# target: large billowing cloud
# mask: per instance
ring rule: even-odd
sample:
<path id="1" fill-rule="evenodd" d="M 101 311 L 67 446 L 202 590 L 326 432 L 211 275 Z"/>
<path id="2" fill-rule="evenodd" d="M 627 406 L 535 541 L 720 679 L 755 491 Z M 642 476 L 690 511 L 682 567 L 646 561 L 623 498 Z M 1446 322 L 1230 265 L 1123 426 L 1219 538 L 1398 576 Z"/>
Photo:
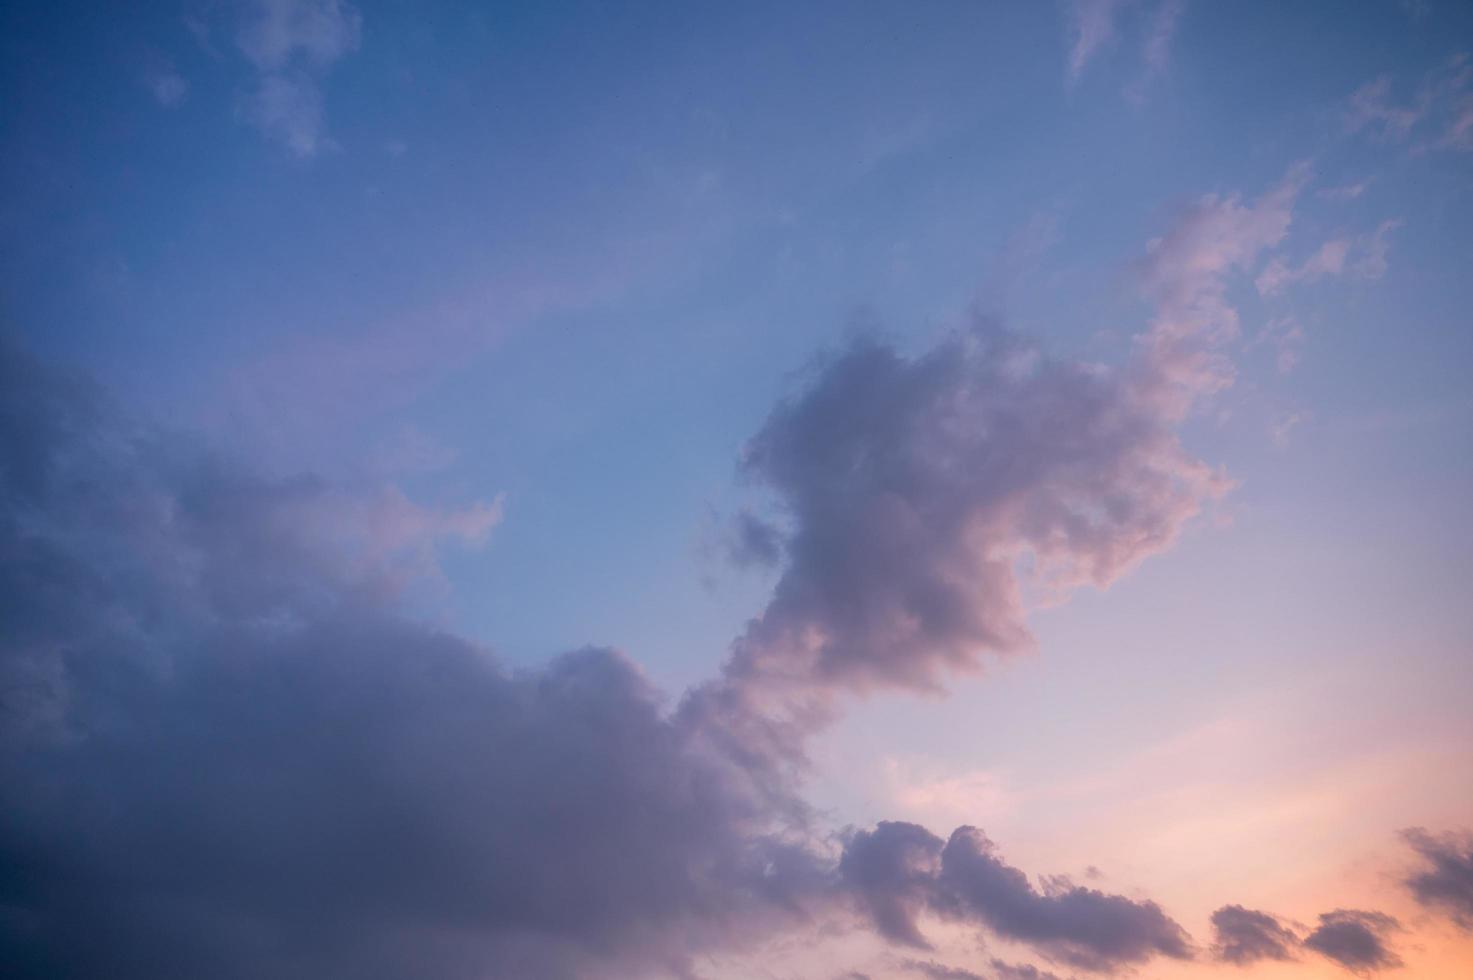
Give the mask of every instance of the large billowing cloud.
<path id="1" fill-rule="evenodd" d="M 1443 835 L 1434 835 L 1418 827 L 1404 831 L 1403 837 L 1426 863 L 1406 880 L 1416 900 L 1446 913 L 1463 928 L 1473 932 L 1473 835 L 1448 833 Z"/>
<path id="2" fill-rule="evenodd" d="M 442 549 L 481 542 L 501 517 L 499 500 L 440 507 L 414 501 L 392 486 L 262 476 L 172 434 L 126 423 L 84 382 L 54 374 L 7 347 L 0 350 L 0 676 L 4 694 L 0 759 L 0 971 L 12 976 L 309 977 L 681 975 L 697 953 L 745 946 L 775 931 L 868 923 L 891 942 L 923 949 L 922 913 L 975 927 L 1077 968 L 1107 970 L 1193 954 L 1183 930 L 1156 904 L 1049 879 L 1037 887 L 972 827 L 942 839 L 915 825 L 887 823 L 852 835 L 837 858 L 800 796 L 804 746 L 850 688 L 924 686 L 1030 642 L 1024 613 L 1084 585 L 1102 586 L 1169 543 L 1224 481 L 1180 446 L 1175 430 L 1188 403 L 1221 379 L 1180 368 L 1214 352 L 1228 315 L 1222 281 L 1280 238 L 1298 177 L 1254 204 L 1210 198 L 1151 250 L 1144 280 L 1159 312 L 1130 363 L 1117 370 L 1060 359 L 990 326 L 964 332 L 913 358 L 875 341 L 858 341 L 822 363 L 799 393 L 776 408 L 750 443 L 743 467 L 777 499 L 781 521 L 745 529 L 747 552 L 781 566 L 771 601 L 742 634 L 718 678 L 668 705 L 622 654 L 596 649 L 567 654 L 536 670 L 511 671 L 479 647 L 413 620 L 399 597 L 409 584 L 434 576 Z M 1317 930 L 1320 952 L 1353 960 L 1357 927 L 1379 941 L 1378 922 L 1335 912 Z"/>
<path id="3" fill-rule="evenodd" d="M 0 358 L 0 585 L 6 629 L 0 644 L 5 731 L 0 757 L 0 944 L 6 976 L 233 977 L 581 976 L 627 972 L 630 962 L 678 967 L 685 955 L 794 918 L 800 890 L 817 890 L 827 872 L 790 832 L 799 807 L 743 762 L 692 742 L 630 661 L 607 649 L 569 653 L 537 671 L 510 672 L 485 651 L 397 615 L 390 597 L 403 561 L 423 562 L 436 539 L 483 535 L 491 518 L 484 507 L 444 513 L 302 480 L 255 479 L 203 454 L 108 421 L 109 410 L 91 390 L 7 349 Z"/>
<path id="4" fill-rule="evenodd" d="M 1216 910 L 1211 917 L 1214 933 L 1213 956 L 1219 960 L 1237 965 L 1244 966 L 1264 960 L 1282 961 L 1294 958 L 1299 939 L 1293 932 L 1271 914 L 1237 905 L 1226 905 Z"/>
<path id="5" fill-rule="evenodd" d="M 1012 334 L 984 327 L 952 338 L 914 359 L 876 342 L 857 341 L 823 364 L 803 391 L 776 409 L 746 449 L 744 470 L 774 493 L 784 513 L 786 563 L 770 604 L 735 647 L 733 675 L 825 685 L 936 687 L 945 671 L 975 669 L 984 655 L 1025 649 L 1032 641 L 1024 617 L 1030 600 L 1046 603 L 1084 584 L 1104 586 L 1144 557 L 1169 545 L 1183 525 L 1222 484 L 1220 477 L 1185 451 L 1154 405 L 1138 397 L 1125 379 L 1100 367 L 1052 358 Z"/>
<path id="6" fill-rule="evenodd" d="M 976 669 L 985 655 L 1025 649 L 1032 640 L 1024 617 L 1029 605 L 1056 600 L 1083 585 L 1103 587 L 1144 558 L 1170 545 L 1186 522 L 1228 482 L 1184 449 L 1176 429 L 1194 402 L 1231 384 L 1234 370 L 1225 346 L 1238 337 L 1238 316 L 1227 297 L 1230 276 L 1246 275 L 1287 233 L 1308 169 L 1300 165 L 1256 201 L 1210 194 L 1189 207 L 1138 263 L 1142 290 L 1156 311 L 1128 363 L 1117 369 L 1054 357 L 1009 332 L 982 323 L 913 358 L 875 341 L 859 340 L 817 364 L 802 389 L 775 409 L 745 450 L 744 472 L 775 496 L 781 525 L 763 533 L 744 517 L 743 536 L 787 557 L 771 602 L 736 645 L 728 674 L 740 682 L 791 685 L 937 687 L 947 671 Z"/>
<path id="7" fill-rule="evenodd" d="M 918 825 L 884 821 L 872 831 L 859 831 L 849 840 L 840 864 L 841 877 L 874 920 L 877 930 L 895 942 L 927 947 L 915 918 L 925 909 L 949 919 L 980 924 L 998 936 L 1029 944 L 1052 958 L 1086 969 L 1107 970 L 1159 956 L 1188 959 L 1193 952 L 1186 934 L 1159 906 L 1053 879 L 1040 891 L 1022 871 L 1004 862 L 991 841 L 974 827 L 960 827 L 944 842 Z"/>
<path id="8" fill-rule="evenodd" d="M 1397 920 L 1384 913 L 1374 911 L 1339 909 L 1319 915 L 1318 927 L 1305 938 L 1303 945 L 1338 963 L 1351 971 L 1364 974 L 1400 966 L 1402 961 L 1389 944 L 1389 936 L 1401 928 Z"/>

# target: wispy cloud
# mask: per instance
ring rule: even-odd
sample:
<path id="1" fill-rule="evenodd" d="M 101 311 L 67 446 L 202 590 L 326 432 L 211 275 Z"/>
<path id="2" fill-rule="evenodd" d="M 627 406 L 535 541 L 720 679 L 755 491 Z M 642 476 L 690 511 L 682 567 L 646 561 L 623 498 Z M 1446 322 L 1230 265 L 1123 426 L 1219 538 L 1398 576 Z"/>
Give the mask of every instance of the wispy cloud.
<path id="1" fill-rule="evenodd" d="M 1418 855 L 1422 865 L 1405 880 L 1415 898 L 1426 907 L 1443 912 L 1465 930 L 1473 931 L 1473 834 L 1463 833 L 1432 834 L 1421 828 L 1412 828 L 1403 832 L 1403 838 Z"/>
<path id="2" fill-rule="evenodd" d="M 1069 80 L 1077 80 L 1095 55 L 1115 40 L 1117 32 L 1117 18 L 1121 9 L 1130 0 L 1074 0 L 1070 7 L 1068 31 L 1071 40 L 1067 64 Z"/>
<path id="3" fill-rule="evenodd" d="M 345 0 L 252 0 L 235 36 L 236 46 L 255 70 L 256 77 L 251 90 L 244 95 L 240 110 L 243 118 L 301 158 L 309 158 L 331 144 L 325 134 L 323 100 L 320 81 L 335 63 L 359 47 L 363 20 L 357 9 Z"/>
<path id="4" fill-rule="evenodd" d="M 1311 175 L 1307 164 L 1296 165 L 1276 186 L 1250 204 L 1237 195 L 1206 195 L 1187 208 L 1165 235 L 1152 241 L 1138 266 L 1144 293 L 1157 308 L 1149 329 L 1138 339 L 1143 351 L 1141 387 L 1182 414 L 1197 400 L 1232 384 L 1237 370 L 1223 346 L 1239 337 L 1239 314 L 1227 298 L 1229 275 L 1248 272 L 1265 252 L 1283 242 L 1292 221 L 1295 201 Z"/>
<path id="5" fill-rule="evenodd" d="M 158 103 L 167 108 L 172 108 L 181 104 L 189 93 L 189 84 L 184 77 L 172 69 L 162 69 L 149 73 L 145 78 L 145 84 Z"/>
<path id="6" fill-rule="evenodd" d="M 1071 85 L 1080 79 L 1094 60 L 1119 42 L 1122 22 L 1127 11 L 1137 4 L 1137 0 L 1072 0 L 1066 14 L 1066 38 L 1068 43 L 1066 78 Z M 1152 81 L 1165 72 L 1169 65 L 1172 45 L 1186 6 L 1186 0 L 1155 0 L 1139 19 L 1141 25 L 1134 43 L 1140 46 L 1141 74 L 1125 88 L 1125 94 L 1134 101 L 1140 101 Z"/>
<path id="7" fill-rule="evenodd" d="M 1299 265 L 1293 267 L 1281 257 L 1272 258 L 1255 280 L 1255 286 L 1260 295 L 1271 296 L 1281 293 L 1291 286 L 1348 274 L 1363 280 L 1374 280 L 1384 276 L 1388 268 L 1387 256 L 1390 248 L 1390 235 L 1403 224 L 1399 219 L 1389 219 L 1382 222 L 1373 233 L 1358 236 L 1330 239 L 1323 243 Z"/>
<path id="8" fill-rule="evenodd" d="M 1365 133 L 1390 142 L 1405 142 L 1416 132 L 1422 135 L 1412 149 L 1419 153 L 1442 149 L 1473 151 L 1473 66 L 1467 54 L 1458 54 L 1423 76 L 1409 101 L 1397 99 L 1392 75 L 1382 75 L 1360 87 L 1349 98 L 1345 112 L 1346 129 L 1352 133 Z"/>

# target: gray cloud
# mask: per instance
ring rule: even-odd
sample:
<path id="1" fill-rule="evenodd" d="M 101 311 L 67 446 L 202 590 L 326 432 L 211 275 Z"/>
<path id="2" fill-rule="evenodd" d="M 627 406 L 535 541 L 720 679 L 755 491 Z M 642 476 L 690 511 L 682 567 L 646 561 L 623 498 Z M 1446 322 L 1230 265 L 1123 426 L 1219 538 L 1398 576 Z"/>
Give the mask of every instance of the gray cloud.
<path id="1" fill-rule="evenodd" d="M 1031 885 L 1024 874 L 1001 859 L 991 841 L 975 828 L 964 827 L 956 829 L 942 852 L 942 910 L 956 917 L 981 921 L 1002 936 L 1027 942 L 1070 964 L 1091 969 L 1107 969 L 1161 955 L 1178 959 L 1191 958 L 1192 950 L 1186 933 L 1153 902 L 1133 900 L 1056 880 L 1041 892 Z"/>
<path id="2" fill-rule="evenodd" d="M 1187 934 L 1153 902 L 1137 901 L 1053 878 L 1039 891 L 1023 872 L 1003 861 L 992 842 L 974 827 L 959 827 L 946 842 L 913 824 L 889 822 L 851 836 L 841 861 L 841 875 L 884 936 L 907 945 L 927 946 L 915 919 L 924 908 L 950 919 L 982 925 L 999 936 L 1030 945 L 1052 958 L 1086 969 L 1108 970 L 1162 956 L 1185 960 L 1194 955 Z"/>
<path id="3" fill-rule="evenodd" d="M 1295 958 L 1295 951 L 1299 943 L 1298 937 L 1275 917 L 1265 912 L 1247 909 L 1240 905 L 1226 905 L 1216 910 L 1211 918 L 1214 933 L 1213 956 L 1218 960 L 1244 966 L 1264 960 L 1282 961 Z"/>
<path id="4" fill-rule="evenodd" d="M 1419 903 L 1443 911 L 1464 929 L 1473 931 L 1473 835 L 1451 833 L 1436 836 L 1420 828 L 1412 828 L 1403 832 L 1403 838 L 1425 862 L 1425 866 L 1407 878 L 1406 883 Z"/>
<path id="5" fill-rule="evenodd" d="M 1303 945 L 1338 963 L 1352 972 L 1366 974 L 1400 966 L 1402 961 L 1389 945 L 1388 936 L 1401 928 L 1397 920 L 1383 912 L 1340 909 L 1319 915 L 1319 925 L 1305 939 Z"/>
<path id="6" fill-rule="evenodd" d="M 612 650 L 579 650 L 536 670 L 509 671 L 485 651 L 398 614 L 393 598 L 403 558 L 468 529 L 435 511 L 306 479 L 268 480 L 245 473 L 178 438 L 123 423 L 94 389 L 0 347 L 0 670 L 4 729 L 0 770 L 0 972 L 13 977 L 377 977 L 506 975 L 556 977 L 680 971 L 687 955 L 802 921 L 805 895 L 821 901 L 832 871 L 797 825 L 802 809 L 772 778 L 678 725 L 632 663 Z"/>
<path id="7" fill-rule="evenodd" d="M 942 841 L 923 827 L 905 822 L 881 822 L 871 831 L 859 831 L 847 842 L 839 866 L 841 879 L 872 919 L 879 933 L 891 941 L 921 948 L 931 948 L 916 924 L 916 916 L 932 900 L 939 871 Z"/>

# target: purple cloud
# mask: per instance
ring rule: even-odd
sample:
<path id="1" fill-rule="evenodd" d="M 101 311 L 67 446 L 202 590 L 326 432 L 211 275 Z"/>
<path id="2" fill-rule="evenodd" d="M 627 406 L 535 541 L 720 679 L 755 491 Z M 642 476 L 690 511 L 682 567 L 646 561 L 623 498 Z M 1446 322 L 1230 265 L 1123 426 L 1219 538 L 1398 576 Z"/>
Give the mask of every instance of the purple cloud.
<path id="1" fill-rule="evenodd" d="M 1213 957 L 1221 961 L 1243 966 L 1265 960 L 1280 961 L 1294 959 L 1299 938 L 1275 917 L 1265 912 L 1247 909 L 1240 905 L 1226 905 L 1216 910 L 1211 917 L 1214 932 Z"/>
<path id="2" fill-rule="evenodd" d="M 1473 931 L 1473 835 L 1453 833 L 1434 835 L 1421 828 L 1403 830 L 1403 838 L 1425 862 L 1424 867 L 1408 877 L 1406 883 L 1415 898 L 1422 904 L 1445 912 L 1464 929 Z"/>
<path id="3" fill-rule="evenodd" d="M 1319 915 L 1319 925 L 1305 938 L 1303 945 L 1338 963 L 1352 972 L 1365 974 L 1402 966 L 1402 961 L 1389 945 L 1388 936 L 1401 928 L 1396 919 L 1384 913 L 1373 911 L 1339 909 Z"/>
<path id="4" fill-rule="evenodd" d="M 1081 968 L 1105 971 L 1159 956 L 1188 960 L 1194 954 L 1186 933 L 1152 901 L 1138 901 L 1054 879 L 1040 892 L 1020 870 L 1005 863 L 990 840 L 974 827 L 959 827 L 946 842 L 917 825 L 887 821 L 868 832 L 858 832 L 849 840 L 839 867 L 845 883 L 874 920 L 877 929 L 891 941 L 928 948 L 915 919 L 924 908 L 949 919 L 977 924 L 1004 938 L 1029 944 L 1048 956 Z"/>

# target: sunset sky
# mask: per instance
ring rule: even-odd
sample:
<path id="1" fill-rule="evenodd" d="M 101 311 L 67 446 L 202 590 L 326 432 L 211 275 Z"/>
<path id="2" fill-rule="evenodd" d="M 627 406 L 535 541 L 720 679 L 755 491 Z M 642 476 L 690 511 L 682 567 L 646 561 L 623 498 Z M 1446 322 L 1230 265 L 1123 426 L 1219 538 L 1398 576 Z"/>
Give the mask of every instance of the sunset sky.
<path id="1" fill-rule="evenodd" d="M 1163 0 L 417 3 L 404 0 L 163 0 L 132 4 L 21 1 L 0 12 L 0 976 L 29 978 L 371 980 L 954 980 L 1473 979 L 1473 6 L 1457 0 Z"/>

